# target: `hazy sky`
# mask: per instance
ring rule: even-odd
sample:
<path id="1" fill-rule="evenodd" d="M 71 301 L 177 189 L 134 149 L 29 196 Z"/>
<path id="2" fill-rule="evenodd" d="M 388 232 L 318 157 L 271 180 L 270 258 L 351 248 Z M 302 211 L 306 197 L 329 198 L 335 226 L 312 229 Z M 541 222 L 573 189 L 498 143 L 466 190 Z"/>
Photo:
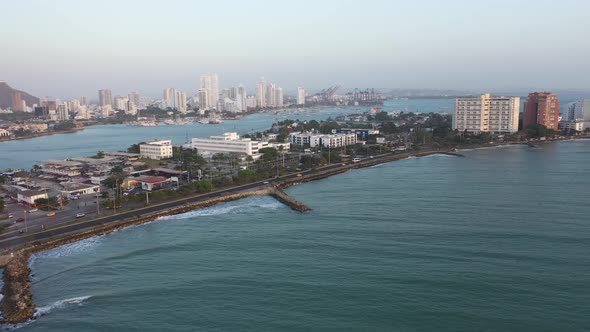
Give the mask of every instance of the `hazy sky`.
<path id="1" fill-rule="evenodd" d="M 0 23 L 0 80 L 39 96 L 65 98 L 86 95 L 95 100 L 98 88 L 111 88 L 114 94 L 125 94 L 132 90 L 159 96 L 166 85 L 183 89 L 192 95 L 198 88 L 200 74 L 217 71 L 221 88 L 243 83 L 250 92 L 261 75 L 280 85 L 288 92 L 299 86 L 315 89 L 340 83 L 344 88 L 429 88 L 483 90 L 505 90 L 518 88 L 590 90 L 590 43 L 588 37 L 590 30 L 590 0 L 514 0 L 510 1 L 438 0 L 356 0 L 311 0 L 285 1 L 277 0 L 139 1 L 19 0 L 2 2 L 3 13 Z"/>

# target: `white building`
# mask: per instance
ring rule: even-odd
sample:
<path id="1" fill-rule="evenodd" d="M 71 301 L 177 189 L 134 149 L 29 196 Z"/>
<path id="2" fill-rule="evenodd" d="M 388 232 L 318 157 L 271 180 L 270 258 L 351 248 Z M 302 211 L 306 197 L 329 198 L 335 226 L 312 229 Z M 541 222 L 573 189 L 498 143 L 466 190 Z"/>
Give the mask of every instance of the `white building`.
<path id="1" fill-rule="evenodd" d="M 28 190 L 24 191 L 18 192 L 17 197 L 18 202 L 26 204 L 30 206 L 35 206 L 35 200 L 40 199 L 48 199 L 48 196 L 47 192 L 34 190 Z"/>
<path id="2" fill-rule="evenodd" d="M 298 87 L 297 102 L 298 105 L 304 105 L 305 103 L 305 89 L 302 87 Z"/>
<path id="3" fill-rule="evenodd" d="M 0 137 L 8 137 L 10 136 L 10 132 L 9 131 L 4 129 L 0 129 Z"/>
<path id="4" fill-rule="evenodd" d="M 165 88 L 163 91 L 163 107 L 166 108 L 174 108 L 175 106 L 175 98 L 176 92 L 175 94 L 175 89 L 171 88 Z"/>
<path id="5" fill-rule="evenodd" d="M 201 89 L 206 90 L 208 98 L 208 107 L 216 107 L 219 97 L 218 77 L 217 74 L 206 74 L 201 76 L 200 80 L 201 82 Z"/>
<path id="6" fill-rule="evenodd" d="M 295 133 L 291 133 L 290 138 L 290 142 L 295 145 L 308 145 L 311 147 L 326 147 L 333 148 L 357 144 L 357 135 L 353 133 L 345 133 L 325 135 L 321 134 L 314 134 L 307 132 L 297 132 Z"/>
<path id="7" fill-rule="evenodd" d="M 170 158 L 173 156 L 172 140 L 160 140 L 156 141 L 147 142 L 143 144 L 140 144 L 140 155 L 145 158 L 158 160 Z"/>
<path id="8" fill-rule="evenodd" d="M 475 133 L 487 132 L 508 134 L 517 132 L 519 119 L 520 101 L 520 97 L 493 97 L 489 94 L 484 94 L 479 97 L 473 98 L 457 98 L 455 102 L 455 107 L 453 119 L 453 129 Z"/>
<path id="9" fill-rule="evenodd" d="M 69 116 L 68 115 L 67 104 L 65 103 L 61 103 L 57 105 L 56 116 L 57 114 L 57 121 L 64 121 L 68 120 Z"/>
<path id="10" fill-rule="evenodd" d="M 279 146 L 283 145 L 283 150 L 287 150 L 289 149 L 282 144 L 278 144 L 261 141 L 255 141 L 248 138 L 241 138 L 236 132 L 228 132 L 221 136 L 211 136 L 208 138 L 192 138 L 192 148 L 197 149 L 200 154 L 207 155 L 211 155 L 217 153 L 237 153 L 251 156 L 255 159 L 259 159 L 260 155 L 258 151 L 263 148 L 272 147 L 279 149 Z"/>
<path id="11" fill-rule="evenodd" d="M 582 99 L 577 101 L 570 106 L 566 115 L 566 118 L 568 122 L 576 121 L 577 123 L 582 122 L 582 131 L 586 129 L 586 128 L 590 128 L 590 99 Z"/>
<path id="12" fill-rule="evenodd" d="M 266 103 L 266 85 L 263 77 L 262 77 L 260 82 L 256 85 L 255 98 L 256 96 L 256 107 L 263 108 L 267 106 Z"/>
<path id="13" fill-rule="evenodd" d="M 176 91 L 175 94 L 175 107 L 179 112 L 184 114 L 187 113 L 187 100 L 186 95 L 184 92 L 180 91 Z"/>
<path id="14" fill-rule="evenodd" d="M 559 124 L 559 129 L 566 130 L 584 131 L 586 127 L 585 126 L 586 121 L 585 123 L 583 120 L 573 120 L 569 121 L 560 121 Z"/>

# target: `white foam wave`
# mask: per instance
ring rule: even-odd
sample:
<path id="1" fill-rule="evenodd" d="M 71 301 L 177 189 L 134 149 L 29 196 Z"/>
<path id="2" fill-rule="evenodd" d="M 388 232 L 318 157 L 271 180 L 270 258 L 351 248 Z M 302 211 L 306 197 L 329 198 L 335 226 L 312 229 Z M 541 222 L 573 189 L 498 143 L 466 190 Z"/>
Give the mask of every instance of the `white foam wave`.
<path id="1" fill-rule="evenodd" d="M 42 258 L 57 258 L 71 255 L 75 253 L 83 252 L 91 249 L 101 244 L 102 242 L 102 236 L 96 236 L 76 242 L 68 244 L 49 250 L 32 255 L 29 261 L 29 266 L 33 266 L 36 259 Z"/>
<path id="2" fill-rule="evenodd" d="M 161 217 L 157 220 L 177 220 L 186 219 L 205 216 L 212 216 L 228 214 L 234 214 L 257 210 L 261 208 L 271 210 L 275 210 L 281 207 L 283 205 L 279 202 L 274 200 L 267 203 L 230 205 L 225 205 L 215 206 L 203 209 L 199 209 L 180 214 Z"/>
<path id="3" fill-rule="evenodd" d="M 77 305 L 81 306 L 84 301 L 88 300 L 92 296 L 82 296 L 80 297 L 76 297 L 57 301 L 49 305 L 41 307 L 38 307 L 35 313 L 34 317 L 37 318 L 48 314 L 55 309 L 60 309 L 70 305 Z"/>
<path id="4" fill-rule="evenodd" d="M 4 324 L 0 325 L 0 328 L 4 330 L 13 330 L 22 328 L 30 324 L 40 317 L 48 314 L 55 309 L 59 309 L 64 308 L 70 305 L 75 305 L 82 306 L 84 301 L 88 300 L 92 296 L 81 296 L 57 301 L 49 305 L 41 307 L 37 307 L 33 318 L 24 323 L 16 324 Z"/>

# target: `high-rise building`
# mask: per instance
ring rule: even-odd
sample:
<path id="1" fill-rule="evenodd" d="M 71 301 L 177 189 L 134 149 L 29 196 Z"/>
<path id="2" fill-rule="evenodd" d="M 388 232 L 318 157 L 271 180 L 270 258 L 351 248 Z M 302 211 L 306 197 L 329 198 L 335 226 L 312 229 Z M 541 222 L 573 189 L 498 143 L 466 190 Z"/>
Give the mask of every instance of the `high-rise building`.
<path id="1" fill-rule="evenodd" d="M 200 89 L 198 93 L 198 95 L 199 109 L 203 111 L 205 110 L 209 110 L 209 102 L 208 91 L 205 89 Z"/>
<path id="2" fill-rule="evenodd" d="M 283 91 L 281 87 L 277 87 L 275 90 L 275 106 L 278 107 L 282 107 L 283 105 Z"/>
<path id="3" fill-rule="evenodd" d="M 216 107 L 219 99 L 219 91 L 218 78 L 217 74 L 206 74 L 201 76 L 200 81 L 201 79 L 201 89 L 207 90 L 209 108 L 213 108 Z"/>
<path id="4" fill-rule="evenodd" d="M 534 92 L 529 94 L 527 102 L 525 104 L 525 108 L 523 126 L 525 128 L 539 124 L 553 130 L 558 130 L 559 115 L 560 107 L 559 100 L 555 94 L 548 92 Z"/>
<path id="5" fill-rule="evenodd" d="M 165 88 L 163 92 L 163 107 L 166 108 L 174 108 L 175 106 L 175 90 L 172 88 Z"/>
<path id="6" fill-rule="evenodd" d="M 111 90 L 107 89 L 102 89 L 100 90 L 99 91 L 99 106 L 105 106 L 109 105 L 111 106 L 113 105 L 113 101 L 112 94 Z"/>
<path id="7" fill-rule="evenodd" d="M 274 83 L 272 83 L 267 86 L 266 95 L 266 106 L 269 107 L 276 107 L 276 102 L 275 97 L 276 97 L 275 93 L 275 89 L 276 87 Z"/>
<path id="8" fill-rule="evenodd" d="M 80 105 L 82 105 L 83 106 L 88 105 L 87 102 L 87 97 L 85 96 L 81 96 L 79 100 L 80 100 Z"/>
<path id="9" fill-rule="evenodd" d="M 574 121 L 578 123 L 582 122 L 582 130 L 585 130 L 586 128 L 590 128 L 590 99 L 581 99 L 572 104 L 568 109 L 566 116 L 566 121 Z"/>
<path id="10" fill-rule="evenodd" d="M 127 114 L 128 110 L 127 106 L 128 99 L 122 96 L 118 96 L 117 94 L 114 99 L 114 109 L 117 110 L 121 110 L 126 112 Z"/>
<path id="11" fill-rule="evenodd" d="M 23 101 L 21 92 L 17 91 L 14 91 L 12 94 L 12 109 L 16 111 L 24 111 L 23 105 Z"/>
<path id="12" fill-rule="evenodd" d="M 262 108 L 266 107 L 266 86 L 264 78 L 262 77 L 260 81 L 256 86 L 256 107 Z"/>
<path id="13" fill-rule="evenodd" d="M 57 109 L 56 113 L 57 117 L 57 121 L 65 121 L 69 119 L 67 105 L 66 103 L 60 103 L 57 105 Z"/>
<path id="14" fill-rule="evenodd" d="M 186 95 L 184 92 L 180 91 L 176 91 L 175 101 L 176 109 L 181 113 L 187 113 L 187 100 Z"/>
<path id="15" fill-rule="evenodd" d="M 487 132 L 496 133 L 514 133 L 518 131 L 520 101 L 520 97 L 493 97 L 489 94 L 484 94 L 477 98 L 457 98 L 455 102 L 455 107 L 453 119 L 453 129 L 475 133 Z"/>
<path id="16" fill-rule="evenodd" d="M 304 105 L 305 103 L 305 89 L 302 87 L 298 87 L 297 102 L 298 105 Z"/>
<path id="17" fill-rule="evenodd" d="M 128 94 L 128 96 L 129 102 L 133 103 L 136 108 L 140 108 L 140 95 L 136 92 L 133 91 Z"/>

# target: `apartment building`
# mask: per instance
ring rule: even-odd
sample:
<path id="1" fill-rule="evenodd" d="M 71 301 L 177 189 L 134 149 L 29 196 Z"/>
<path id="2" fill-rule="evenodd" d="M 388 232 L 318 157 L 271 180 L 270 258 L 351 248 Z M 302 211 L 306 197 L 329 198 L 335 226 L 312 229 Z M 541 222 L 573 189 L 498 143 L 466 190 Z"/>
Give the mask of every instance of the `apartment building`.
<path id="1" fill-rule="evenodd" d="M 480 96 L 472 98 L 457 98 L 455 102 L 455 109 L 453 119 L 453 129 L 475 133 L 487 132 L 501 134 L 509 134 L 517 132 L 519 119 L 520 101 L 520 97 L 494 97 L 489 94 L 484 94 Z"/>

